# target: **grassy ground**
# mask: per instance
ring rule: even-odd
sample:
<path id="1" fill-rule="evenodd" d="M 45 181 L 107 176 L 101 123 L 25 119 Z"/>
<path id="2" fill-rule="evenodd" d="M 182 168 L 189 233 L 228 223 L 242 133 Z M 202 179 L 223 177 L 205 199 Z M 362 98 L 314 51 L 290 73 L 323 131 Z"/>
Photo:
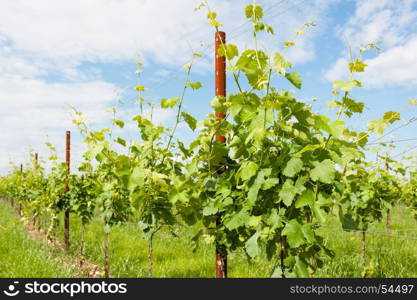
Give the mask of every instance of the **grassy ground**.
<path id="1" fill-rule="evenodd" d="M 367 267 L 371 272 L 372 277 L 417 277 L 417 221 L 413 218 L 409 209 L 405 207 L 401 206 L 395 207 L 392 213 L 392 230 L 391 235 L 386 232 L 386 226 L 385 221 L 371 227 L 368 231 L 375 233 L 366 235 L 367 245 L 366 253 Z M 336 255 L 334 260 L 327 259 L 324 264 L 324 268 L 319 271 L 317 277 L 360 277 L 363 270 L 362 263 L 361 249 L 362 245 L 360 233 L 346 232 L 340 229 L 326 228 L 320 229 L 326 238 L 326 245 L 331 249 L 335 251 Z M 331 226 L 337 222 L 329 222 L 329 227 L 333 227 Z"/>
<path id="2" fill-rule="evenodd" d="M 367 234 L 367 264 L 368 274 L 373 277 L 417 277 L 417 224 L 406 207 L 397 207 L 392 211 L 393 229 L 391 237 L 386 234 L 385 223 L 378 224 L 369 229 L 375 234 Z M 154 266 L 153 273 L 155 277 L 213 277 L 214 271 L 214 247 L 203 242 L 197 252 L 193 253 L 191 239 L 198 228 L 185 228 L 179 227 L 174 230 L 179 235 L 175 238 L 169 230 L 161 230 L 154 238 Z M 345 232 L 341 230 L 336 219 L 330 219 L 327 225 L 319 231 L 325 239 L 327 246 L 334 251 L 336 255 L 334 259 L 324 258 L 324 267 L 312 275 L 316 277 L 362 277 L 361 237 L 358 233 Z M 148 272 L 147 247 L 147 242 L 135 225 L 130 224 L 112 228 L 110 235 L 110 274 L 115 277 L 146 277 Z M 248 262 L 245 254 L 241 251 L 229 254 L 229 277 L 269 277 L 273 266 L 273 262 L 269 262 L 263 257 Z M 93 263 L 102 266 L 103 262 L 102 242 L 103 232 L 102 225 L 99 220 L 95 220 L 86 227 L 86 258 Z M 71 215 L 71 251 L 73 256 L 78 253 L 81 227 L 79 218 Z M 49 260 L 43 260 L 39 264 L 33 261 L 32 265 L 40 267 L 35 270 L 37 274 L 43 269 L 49 270 L 42 265 Z M 57 235 L 62 240 L 63 232 L 63 222 L 61 218 Z M 4 276 L 4 268 L 9 274 L 12 267 L 0 267 L 0 277 Z M 38 276 L 28 270 L 22 276 Z M 19 235 L 25 239 L 23 228 L 19 228 Z M 14 220 L 0 221 L 9 226 Z M 11 240 L 1 243 L 7 245 L 13 244 Z M 42 255 L 49 257 L 47 253 L 38 252 Z M 44 276 L 54 276 L 46 272 Z M 4 214 L 4 207 L 0 214 Z"/>
<path id="3" fill-rule="evenodd" d="M 71 277 L 76 275 L 74 270 L 64 266 L 66 265 L 58 262 L 63 258 L 57 249 L 52 248 L 43 243 L 34 241 L 29 237 L 25 227 L 8 204 L 0 201 L 0 278 L 11 277 Z"/>
<path id="4" fill-rule="evenodd" d="M 406 207 L 398 207 L 393 210 L 392 216 L 393 226 L 392 237 L 386 233 L 385 223 L 377 224 L 369 229 L 375 234 L 367 234 L 367 264 L 368 274 L 373 277 L 417 277 L 417 223 Z M 167 230 L 163 230 L 156 235 L 154 242 L 154 268 L 153 272 L 155 277 L 212 277 L 214 273 L 214 246 L 203 243 L 197 252 L 193 254 L 191 240 L 197 228 L 179 228 L 175 230 L 179 237 L 175 237 Z M 327 246 L 336 253 L 334 260 L 324 256 L 324 267 L 312 276 L 319 277 L 362 277 L 361 236 L 357 233 L 343 231 L 336 219 L 330 219 L 324 228 L 320 229 L 321 233 L 325 238 Z M 147 277 L 147 241 L 141 236 L 137 227 L 131 224 L 114 228 L 110 234 L 110 252 L 111 274 L 116 277 Z M 250 261 L 242 251 L 229 253 L 229 277 L 269 277 L 274 263 L 270 262 L 263 257 Z M 102 265 L 102 238 L 103 234 L 101 222 L 96 220 L 86 227 L 86 251 L 87 259 L 98 265 Z M 79 251 L 80 222 L 75 216 L 71 218 L 72 233 L 72 251 Z M 62 224 L 58 236 L 63 237 Z M 410 231 L 397 231 L 405 229 L 414 229 Z M 399 235 L 407 236 L 407 238 L 397 236 Z"/>

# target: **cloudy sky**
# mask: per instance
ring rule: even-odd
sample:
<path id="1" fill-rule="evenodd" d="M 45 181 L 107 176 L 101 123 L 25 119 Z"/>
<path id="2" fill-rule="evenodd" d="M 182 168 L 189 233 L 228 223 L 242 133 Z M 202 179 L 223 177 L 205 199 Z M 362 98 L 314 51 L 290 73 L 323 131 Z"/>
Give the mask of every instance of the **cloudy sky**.
<path id="1" fill-rule="evenodd" d="M 209 103 L 213 95 L 213 29 L 207 26 L 206 11 L 193 11 L 200 1 L 196 0 L 12 0 L 0 0 L 0 173 L 6 172 L 10 161 L 18 163 L 27 161 L 28 151 L 39 152 L 42 158 L 48 155 L 43 143 L 48 139 L 63 153 L 66 129 L 73 132 L 73 153 L 75 165 L 82 152 L 80 138 L 72 124 L 68 108 L 70 104 L 85 113 L 88 121 L 97 128 L 107 125 L 110 115 L 105 111 L 120 98 L 126 103 L 119 113 L 127 119 L 139 111 L 132 103 L 136 97 L 134 90 L 137 80 L 135 63 L 139 56 L 144 65 L 143 84 L 147 87 L 145 97 L 156 102 L 162 97 L 179 97 L 185 75 L 180 66 L 189 61 L 194 51 L 203 52 L 203 57 L 197 60 L 192 76 L 192 81 L 202 81 L 203 89 L 186 95 L 186 110 L 201 119 L 211 111 Z M 364 43 L 379 42 L 381 52 L 370 52 L 363 57 L 369 66 L 362 80 L 364 88 L 354 92 L 355 99 L 366 102 L 365 114 L 350 121 L 349 125 L 356 129 L 364 129 L 368 120 L 379 118 L 385 110 L 402 110 L 403 123 L 417 115 L 417 108 L 404 107 L 410 99 L 417 98 L 417 0 L 265 0 L 257 1 L 265 7 L 265 22 L 275 27 L 276 36 L 261 37 L 262 48 L 269 52 L 279 49 L 282 42 L 292 37 L 296 29 L 306 22 L 314 21 L 318 25 L 307 32 L 288 53 L 288 58 L 303 77 L 303 89 L 294 93 L 305 102 L 317 97 L 314 108 L 317 112 L 327 113 L 326 102 L 331 99 L 332 80 L 346 78 L 346 64 L 349 57 L 348 44 L 354 49 Z M 251 47 L 250 26 L 244 19 L 243 9 L 252 0 L 210 0 L 210 7 L 218 13 L 218 18 L 224 25 L 228 41 L 242 47 Z M 417 139 L 416 122 L 392 133 L 387 139 Z M 175 113 L 168 111 L 155 111 L 155 116 L 160 122 L 169 125 Z M 398 153 L 415 145 L 415 141 L 398 144 Z M 178 134 L 188 138 L 190 134 L 183 126 Z M 134 138 L 138 132 L 129 130 L 122 134 Z M 280 81 L 275 84 L 291 89 L 286 83 Z M 231 79 L 228 88 L 231 93 L 234 89 Z"/>

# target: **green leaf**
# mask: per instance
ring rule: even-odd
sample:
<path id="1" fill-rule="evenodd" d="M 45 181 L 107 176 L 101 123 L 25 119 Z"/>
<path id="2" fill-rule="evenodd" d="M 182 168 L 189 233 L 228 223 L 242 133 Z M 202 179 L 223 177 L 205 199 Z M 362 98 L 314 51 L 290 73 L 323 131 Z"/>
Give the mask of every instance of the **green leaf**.
<path id="1" fill-rule="evenodd" d="M 256 163 L 251 161 L 248 161 L 243 163 L 240 169 L 240 176 L 242 180 L 246 181 L 253 177 L 256 173 L 259 167 Z"/>
<path id="2" fill-rule="evenodd" d="M 292 66 L 292 64 L 285 59 L 281 54 L 277 52 L 277 53 L 274 54 L 273 63 L 272 69 L 277 71 L 284 76 L 286 75 L 286 69 L 291 68 Z"/>
<path id="3" fill-rule="evenodd" d="M 337 139 L 338 139 L 342 136 L 345 129 L 346 129 L 345 124 L 346 123 L 342 120 L 337 120 L 330 123 L 330 133 Z"/>
<path id="4" fill-rule="evenodd" d="M 137 92 L 141 92 L 145 91 L 145 87 L 141 85 L 139 85 L 135 87 L 135 89 Z"/>
<path id="5" fill-rule="evenodd" d="M 301 258 L 298 256 L 296 256 L 295 259 L 296 262 L 294 266 L 294 271 L 298 279 L 299 278 L 309 278 L 308 266 L 306 262 Z"/>
<path id="6" fill-rule="evenodd" d="M 289 245 L 293 248 L 299 247 L 305 243 L 304 237 L 303 230 L 302 226 L 299 224 L 297 220 L 294 219 L 287 223 L 282 232 L 282 235 L 287 236 L 287 238 Z"/>
<path id="7" fill-rule="evenodd" d="M 181 99 L 182 98 L 177 97 L 175 98 L 171 98 L 167 99 L 165 98 L 161 100 L 161 107 L 164 108 L 171 108 L 175 106 Z"/>
<path id="8" fill-rule="evenodd" d="M 234 214 L 228 219 L 224 220 L 224 225 L 227 229 L 232 230 L 245 226 L 249 221 L 250 220 L 250 216 L 247 211 L 247 210 L 243 208 L 238 213 Z"/>
<path id="9" fill-rule="evenodd" d="M 244 106 L 244 101 L 245 103 L 244 96 L 241 94 L 236 94 L 238 95 L 231 94 L 233 95 L 228 95 L 228 102 L 231 103 L 230 110 L 230 116 L 233 118 L 235 118 L 240 112 Z"/>
<path id="10" fill-rule="evenodd" d="M 323 223 L 322 224 L 326 222 L 326 215 L 325 213 L 317 203 L 314 203 L 313 207 L 312 208 L 315 218 L 317 219 L 319 223 Z"/>
<path id="11" fill-rule="evenodd" d="M 392 111 L 388 111 L 387 113 L 386 111 L 383 117 L 384 121 L 385 121 L 390 124 L 392 124 L 397 121 L 401 119 L 400 113 L 398 112 Z"/>
<path id="12" fill-rule="evenodd" d="M 181 115 L 184 119 L 185 122 L 187 123 L 191 130 L 195 130 L 197 126 L 197 120 L 191 115 L 185 112 L 182 112 Z"/>
<path id="13" fill-rule="evenodd" d="M 295 206 L 296 208 L 300 208 L 309 205 L 314 205 L 315 195 L 314 191 L 308 189 L 304 191 L 296 201 Z"/>
<path id="14" fill-rule="evenodd" d="M 213 206 L 207 206 L 205 207 L 204 207 L 203 211 L 203 215 L 206 216 L 214 215 L 218 212 L 218 208 Z"/>
<path id="15" fill-rule="evenodd" d="M 332 130 L 330 122 L 330 120 L 327 116 L 321 115 L 318 115 L 314 116 L 314 123 L 317 128 L 322 130 L 330 134 L 332 134 Z"/>
<path id="16" fill-rule="evenodd" d="M 360 82 L 356 80 L 345 81 L 339 80 L 335 80 L 333 83 L 333 88 L 335 89 L 339 89 L 345 92 L 349 92 L 356 86 L 360 87 L 362 86 Z"/>
<path id="17" fill-rule="evenodd" d="M 283 175 L 287 176 L 288 177 L 293 177 L 300 172 L 303 166 L 303 163 L 301 159 L 296 157 L 293 157 L 293 158 L 289 160 L 286 166 L 283 171 Z"/>
<path id="18" fill-rule="evenodd" d="M 342 228 L 345 230 L 358 230 L 358 224 L 353 218 L 351 214 L 346 214 L 342 216 Z"/>
<path id="19" fill-rule="evenodd" d="M 145 172 L 143 168 L 140 166 L 135 166 L 131 174 L 129 179 L 128 188 L 131 193 L 138 187 L 140 187 L 144 185 Z"/>
<path id="20" fill-rule="evenodd" d="M 314 232 L 312 228 L 311 224 L 307 223 L 302 225 L 302 229 L 303 235 L 305 239 L 308 243 L 314 243 L 316 240 Z"/>
<path id="21" fill-rule="evenodd" d="M 253 17 L 257 19 L 259 19 L 263 18 L 263 9 L 262 7 L 257 5 L 253 6 L 254 5 L 249 5 L 245 7 L 245 15 L 248 19 Z"/>
<path id="22" fill-rule="evenodd" d="M 259 245 L 258 244 L 258 239 L 260 235 L 260 231 L 259 233 L 258 231 L 246 241 L 245 246 L 246 251 L 248 255 L 252 258 L 256 257 L 256 256 L 260 255 L 261 251 L 261 249 Z"/>
<path id="23" fill-rule="evenodd" d="M 310 176 L 313 181 L 318 181 L 329 184 L 334 180 L 336 171 L 335 168 L 334 164 L 330 159 L 326 159 L 321 162 L 315 162 L 312 164 L 316 167 L 310 171 Z"/>
<path id="24" fill-rule="evenodd" d="M 282 44 L 286 47 L 291 47 L 295 46 L 295 42 L 290 41 L 286 41 Z"/>
<path id="25" fill-rule="evenodd" d="M 302 83 L 301 75 L 297 72 L 291 72 L 293 73 L 289 73 L 285 74 L 285 76 L 296 88 L 301 89 Z"/>
<path id="26" fill-rule="evenodd" d="M 264 87 L 264 83 L 268 81 L 268 73 L 264 69 L 266 68 L 268 61 L 268 56 L 262 51 L 256 51 L 251 49 L 243 52 L 237 61 L 235 66 L 237 70 L 240 70 L 245 73 L 249 83 L 253 88 L 259 90 Z"/>
<path id="27" fill-rule="evenodd" d="M 262 220 L 262 216 L 251 216 L 249 221 L 248 224 L 251 227 L 256 228 L 260 225 Z"/>
<path id="28" fill-rule="evenodd" d="M 319 144 L 315 145 L 309 144 L 311 145 L 308 145 L 302 148 L 301 150 L 294 154 L 294 157 L 300 157 L 303 153 L 316 150 L 317 149 L 321 147 L 321 145 Z"/>
<path id="29" fill-rule="evenodd" d="M 358 102 L 352 99 L 347 97 L 343 97 L 343 104 L 348 111 L 352 113 L 362 113 L 364 108 L 364 103 L 360 102 Z"/>
<path id="30" fill-rule="evenodd" d="M 187 85 L 191 87 L 193 90 L 197 90 L 201 88 L 202 86 L 201 82 L 198 81 L 194 83 L 192 82 L 188 82 Z"/>
<path id="31" fill-rule="evenodd" d="M 212 11 L 208 12 L 207 17 L 208 19 L 212 20 L 216 19 L 217 15 L 217 13 L 215 12 L 210 12 Z"/>
<path id="32" fill-rule="evenodd" d="M 117 137 L 115 141 L 121 145 L 125 147 L 126 145 L 126 141 L 123 139 L 119 137 Z"/>
<path id="33" fill-rule="evenodd" d="M 247 199 L 250 204 L 254 204 L 258 195 L 258 193 L 261 188 L 266 189 L 264 188 L 269 188 L 278 183 L 278 179 L 276 178 L 275 182 L 272 177 L 271 180 L 265 180 L 265 178 L 269 176 L 271 174 L 271 170 L 272 169 L 268 168 L 266 169 L 261 169 L 258 173 L 254 182 L 250 187 L 248 192 L 248 196 Z"/>
<path id="34" fill-rule="evenodd" d="M 105 139 L 105 134 L 101 131 L 96 131 L 98 132 L 93 132 L 92 134 L 94 137 L 95 138 L 100 141 L 104 141 Z"/>
<path id="35" fill-rule="evenodd" d="M 277 178 L 269 178 L 265 180 L 262 186 L 262 190 L 267 190 L 273 187 L 279 183 L 279 179 Z"/>
<path id="36" fill-rule="evenodd" d="M 113 123 L 121 128 L 124 128 L 125 123 L 121 120 L 114 120 Z"/>
<path id="37" fill-rule="evenodd" d="M 226 56 L 228 60 L 231 60 L 239 55 L 239 52 L 237 46 L 233 44 L 228 44 L 224 45 L 220 45 L 218 51 L 218 55 L 221 56 Z"/>
<path id="38" fill-rule="evenodd" d="M 368 65 L 364 63 L 357 58 L 352 62 L 349 62 L 349 68 L 350 72 L 363 72 L 365 71 L 365 67 L 369 66 Z"/>
<path id="39" fill-rule="evenodd" d="M 281 191 L 279 193 L 279 199 L 284 202 L 284 203 L 286 206 L 290 206 L 297 192 L 296 188 L 293 184 L 293 182 L 291 179 L 287 179 L 282 187 Z"/>
<path id="40" fill-rule="evenodd" d="M 215 96 L 212 100 L 210 104 L 213 109 L 217 112 L 221 112 L 223 113 L 227 110 L 225 106 L 224 105 L 226 98 L 223 96 Z"/>
<path id="41" fill-rule="evenodd" d="M 271 34 L 273 34 L 275 33 L 273 28 L 270 26 L 266 24 L 262 23 L 258 21 L 254 25 L 254 31 L 257 32 L 265 31 Z"/>

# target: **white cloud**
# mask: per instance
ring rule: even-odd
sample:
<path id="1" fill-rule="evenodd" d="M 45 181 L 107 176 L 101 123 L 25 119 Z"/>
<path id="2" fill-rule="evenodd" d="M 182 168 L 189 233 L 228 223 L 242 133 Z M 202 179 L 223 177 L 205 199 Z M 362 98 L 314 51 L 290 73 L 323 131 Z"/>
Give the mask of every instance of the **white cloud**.
<path id="1" fill-rule="evenodd" d="M 417 86 L 417 39 L 417 35 L 403 45 L 393 47 L 387 51 L 382 53 L 376 57 L 365 61 L 369 66 L 366 73 L 363 76 L 365 83 L 372 87 L 383 87 L 392 85 Z"/>
<path id="2" fill-rule="evenodd" d="M 20 0 L 7 1 L 2 0 L 0 14 L 0 129 L 0 169 L 5 167 L 10 158 L 16 161 L 25 160 L 29 149 L 44 151 L 43 144 L 47 133 L 52 142 L 63 147 L 63 131 L 72 128 L 66 105 L 73 105 L 85 112 L 88 120 L 97 124 L 107 119 L 104 111 L 121 93 L 117 85 L 101 80 L 102 64 L 133 62 L 136 54 L 140 54 L 144 61 L 164 65 L 167 70 L 180 66 L 190 58 L 193 50 L 197 50 L 202 41 L 207 46 L 202 51 L 209 56 L 197 62 L 197 71 L 202 73 L 212 69 L 211 59 L 214 36 L 213 30 L 207 23 L 205 10 L 194 12 L 199 0 L 39 0 L 34 1 Z M 269 50 L 273 50 L 283 41 L 292 37 L 295 29 L 305 22 L 315 19 L 334 1 L 319 0 L 303 2 L 264 0 L 266 21 L 275 27 L 277 35 L 268 42 L 261 35 L 258 41 Z M 249 23 L 237 30 L 237 26 L 245 22 L 243 7 L 252 1 L 212 0 L 210 4 L 212 9 L 218 12 L 218 19 L 225 24 L 224 29 L 228 34 L 228 40 L 241 46 L 252 46 Z M 314 33 L 307 33 L 288 54 L 293 63 L 304 63 L 314 58 Z M 156 110 L 155 117 L 160 122 L 167 122 L 173 118 L 173 112 Z M 156 75 L 163 77 L 169 76 L 165 70 Z"/>
<path id="3" fill-rule="evenodd" d="M 365 59 L 365 63 L 369 65 L 365 73 L 358 76 L 358 79 L 364 83 L 365 87 L 378 88 L 389 86 L 401 85 L 408 86 L 417 84 L 417 78 L 415 75 L 417 71 L 417 55 L 415 50 L 417 46 L 417 36 L 415 33 L 416 26 L 415 21 L 417 17 L 417 10 L 413 5 L 417 4 L 417 0 L 385 1 L 376 1 L 362 0 L 357 2 L 355 14 L 347 22 L 344 26 L 337 31 L 338 36 L 349 41 L 352 47 L 356 47 L 367 43 L 380 41 L 380 47 L 383 49 L 374 58 Z M 341 56 L 330 68 L 325 74 L 325 78 L 329 80 L 342 79 L 348 75 L 347 64 L 347 60 L 348 54 L 344 51 Z"/>
<path id="4" fill-rule="evenodd" d="M 48 135 L 52 143 L 59 145 L 59 149 L 63 149 L 63 137 L 66 130 L 77 131 L 72 124 L 68 105 L 72 105 L 81 111 L 85 112 L 87 119 L 94 124 L 100 124 L 109 117 L 105 115 L 105 110 L 115 99 L 117 88 L 112 84 L 104 82 L 68 83 L 50 83 L 37 79 L 26 79 L 16 76 L 5 76 L 0 78 L 0 101 L 1 106 L 0 115 L 0 138 L 2 146 L 0 148 L 0 168 L 5 167 L 10 159 L 14 161 L 26 161 L 29 149 L 46 151 L 42 146 Z M 74 137 L 78 139 L 76 133 Z"/>
<path id="5" fill-rule="evenodd" d="M 417 10 L 413 9 L 413 4 L 417 3 L 415 0 L 386 1 L 388 0 L 379 1 L 361 0 L 356 2 L 356 8 L 355 15 L 351 17 L 345 25 L 337 32 L 340 37 L 348 39 L 353 46 L 357 46 L 371 42 L 381 41 L 381 45 L 386 49 L 398 44 L 407 40 L 409 35 L 415 27 L 415 19 L 417 16 Z"/>
<path id="6" fill-rule="evenodd" d="M 333 65 L 325 74 L 325 78 L 330 81 L 337 80 L 341 80 L 345 79 L 348 74 L 348 60 L 344 58 L 339 58 Z"/>
<path id="7" fill-rule="evenodd" d="M 58 1 L 42 0 L 33 1 L 16 0 L 12 1 L 2 1 L 2 9 L 0 13 L 0 36 L 16 50 L 31 54 L 59 64 L 63 62 L 70 66 L 78 66 L 82 61 L 99 62 L 107 62 L 133 60 L 135 54 L 140 53 L 146 58 L 169 65 L 177 65 L 186 61 L 191 55 L 191 48 L 197 48 L 201 41 L 212 43 L 214 38 L 213 29 L 208 26 L 205 16 L 206 11 L 194 12 L 194 8 L 201 1 L 193 0 L 75 0 L 62 0 Z M 303 3 L 288 1 L 261 1 L 265 4 L 267 21 L 276 26 L 280 38 L 291 35 L 295 29 L 311 18 L 317 18 L 333 1 L 316 0 L 311 2 Z M 218 17 L 225 25 L 224 29 L 229 32 L 231 37 L 243 31 L 250 30 L 250 26 L 242 26 L 240 30 L 232 30 L 246 21 L 243 14 L 243 8 L 252 1 L 243 1 L 239 4 L 235 1 L 213 0 L 209 2 L 212 9 L 219 12 Z M 313 52 L 312 45 L 308 43 L 299 47 L 307 46 L 305 51 Z M 235 40 L 244 44 L 249 40 L 241 36 Z"/>
<path id="8" fill-rule="evenodd" d="M 188 45 L 178 40 L 180 34 L 205 24 L 205 19 L 199 14 L 193 12 L 193 5 L 196 1 L 182 0 L 171 1 L 167 0 L 152 1 L 146 0 L 87 0 L 57 1 L 41 0 L 33 1 L 17 0 L 15 1 L 3 1 L 0 13 L 0 32 L 16 49 L 59 62 L 63 60 L 69 61 L 75 64 L 85 61 L 102 61 L 107 62 L 134 58 L 135 53 L 140 52 L 146 55 L 151 54 L 155 60 L 170 64 L 170 58 L 177 57 L 183 60 L 189 53 Z M 230 10 L 230 2 L 219 5 L 226 10 Z M 201 39 L 203 30 L 195 34 Z"/>

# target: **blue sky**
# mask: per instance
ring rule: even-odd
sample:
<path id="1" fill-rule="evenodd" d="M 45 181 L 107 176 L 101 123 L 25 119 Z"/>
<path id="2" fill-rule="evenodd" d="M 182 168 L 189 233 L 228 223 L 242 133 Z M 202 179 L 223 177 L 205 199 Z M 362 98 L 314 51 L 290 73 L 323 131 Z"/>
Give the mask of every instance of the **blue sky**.
<path id="1" fill-rule="evenodd" d="M 162 97 L 179 97 L 185 76 L 180 66 L 188 62 L 194 50 L 205 55 L 195 63 L 191 81 L 200 81 L 203 85 L 201 90 L 186 93 L 185 109 L 200 120 L 211 111 L 209 104 L 214 94 L 213 67 L 213 30 L 207 23 L 205 11 L 193 11 L 200 1 L 188 0 L 65 0 L 57 1 L 41 0 L 33 1 L 2 1 L 0 13 L 0 99 L 2 106 L 0 113 L 0 172 L 6 172 L 10 160 L 18 163 L 27 161 L 28 151 L 33 150 L 45 158 L 47 151 L 43 145 L 47 138 L 63 153 L 66 129 L 73 132 L 73 149 L 74 165 L 79 161 L 83 148 L 68 111 L 68 105 L 73 105 L 86 114 L 87 120 L 97 128 L 106 127 L 111 116 L 104 111 L 121 98 L 127 103 L 120 108 L 120 115 L 130 119 L 138 109 L 131 102 L 137 98 L 133 88 L 137 83 L 135 60 L 139 58 L 144 63 L 142 81 L 147 89 L 144 97 L 158 102 Z M 303 75 L 303 89 L 297 92 L 283 80 L 276 81 L 276 86 L 292 90 L 302 101 L 318 100 L 312 104 L 315 111 L 325 113 L 329 110 L 325 102 L 332 99 L 332 80 L 346 78 L 348 53 L 347 40 L 353 49 L 362 44 L 379 41 L 381 52 L 368 52 L 363 58 L 369 66 L 364 77 L 359 77 L 365 87 L 353 91 L 354 99 L 365 102 L 366 109 L 363 115 L 348 121 L 349 127 L 364 129 L 368 121 L 381 117 L 386 110 L 399 110 L 417 96 L 417 0 L 265 0 L 256 1 L 265 7 L 265 22 L 275 27 L 276 36 L 264 36 L 259 39 L 263 50 L 270 52 L 280 50 L 280 44 L 294 36 L 294 31 L 304 23 L 313 21 L 319 25 L 308 30 L 288 52 L 287 58 L 295 64 L 293 69 Z M 217 12 L 227 34 L 227 40 L 243 49 L 251 46 L 250 25 L 245 22 L 243 9 L 251 0 L 213 0 L 208 3 Z M 417 122 L 394 132 L 384 140 L 417 138 Z M 156 111 L 155 116 L 159 122 L 168 125 L 173 121 L 174 111 Z M 402 113 L 403 120 L 393 127 L 398 126 L 417 115 L 417 107 L 408 106 Z M 178 132 L 179 137 L 190 140 L 192 135 L 183 125 Z M 417 142 L 400 143 L 394 153 L 399 153 Z M 139 132 L 131 130 L 120 134 L 134 138 Z M 234 92 L 233 81 L 228 79 L 228 93 Z"/>

